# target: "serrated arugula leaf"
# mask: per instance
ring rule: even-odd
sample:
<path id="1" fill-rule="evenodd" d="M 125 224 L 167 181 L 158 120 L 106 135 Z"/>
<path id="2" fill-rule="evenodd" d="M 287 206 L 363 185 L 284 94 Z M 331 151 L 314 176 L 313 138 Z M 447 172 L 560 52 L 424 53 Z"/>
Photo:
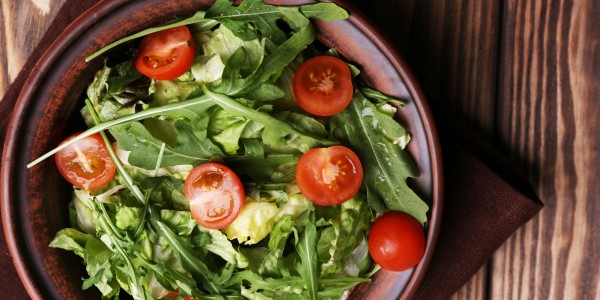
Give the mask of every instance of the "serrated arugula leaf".
<path id="1" fill-rule="evenodd" d="M 336 143 L 324 138 L 317 138 L 301 132 L 291 126 L 287 123 L 277 119 L 266 113 L 252 109 L 225 95 L 212 92 L 205 88 L 205 94 L 210 97 L 213 101 L 225 110 L 234 114 L 238 114 L 248 119 L 258 122 L 264 126 L 262 137 L 263 142 L 268 145 L 274 147 L 287 145 L 302 152 L 318 146 L 334 145 Z"/>
<path id="2" fill-rule="evenodd" d="M 330 119 L 331 130 L 341 135 L 357 153 L 362 162 L 365 176 L 363 183 L 367 188 L 370 197 L 375 197 L 384 202 L 387 209 L 407 212 L 422 223 L 426 222 L 428 206 L 407 184 L 407 177 L 417 177 L 419 173 L 417 166 L 407 152 L 403 150 L 401 146 L 388 139 L 386 135 L 397 132 L 404 132 L 403 128 L 389 116 L 378 111 L 375 105 L 366 99 L 361 93 L 357 92 L 348 107 L 343 111 Z M 372 207 L 376 210 L 381 207 Z"/>
<path id="3" fill-rule="evenodd" d="M 260 0 L 245 0 L 238 6 L 233 6 L 231 0 L 217 0 L 213 6 L 206 13 L 206 18 L 212 18 L 220 22 L 224 26 L 228 27 L 235 35 L 244 40 L 250 40 L 255 39 L 259 36 L 256 33 L 247 23 L 251 22 L 261 33 L 265 37 L 270 39 L 279 44 L 286 40 L 286 34 L 277 26 L 276 22 L 284 17 L 277 7 L 266 4 Z"/>
<path id="4" fill-rule="evenodd" d="M 209 30 L 218 23 L 214 20 L 204 18 L 206 13 L 202 11 L 199 11 L 192 16 L 192 17 L 170 23 L 166 25 L 147 29 L 135 34 L 125 37 L 114 42 L 104 47 L 86 58 L 86 63 L 92 60 L 113 48 L 117 46 L 127 42 L 147 35 L 156 32 L 163 30 L 180 26 L 187 25 L 196 24 L 195 28 L 198 30 L 203 31 Z"/>
<path id="5" fill-rule="evenodd" d="M 164 167 L 187 164 L 196 165 L 202 162 L 206 162 L 215 156 L 222 156 L 223 154 L 219 147 L 207 139 L 201 140 L 194 134 L 194 129 L 190 123 L 182 121 L 176 121 L 174 125 L 177 133 L 176 146 L 174 147 L 166 146 L 161 163 L 161 167 Z M 131 151 L 129 158 L 129 163 L 135 166 L 150 170 L 155 168 L 163 141 L 159 140 L 151 135 L 145 127 L 138 121 L 112 128 L 110 131 L 117 141 L 119 148 L 124 150 Z"/>
<path id="6" fill-rule="evenodd" d="M 308 291 L 309 298 L 313 300 L 317 299 L 317 295 L 319 288 L 319 277 L 317 244 L 318 238 L 317 229 L 313 222 L 309 221 L 306 225 L 298 240 L 296 242 L 295 246 L 301 261 L 301 263 L 296 265 L 296 269 L 302 278 Z"/>
<path id="7" fill-rule="evenodd" d="M 277 24 L 277 20 L 283 20 L 287 22 L 293 30 L 297 30 L 309 23 L 308 18 L 314 18 L 329 21 L 348 18 L 347 12 L 340 7 L 332 3 L 327 3 L 311 4 L 300 6 L 282 6 L 278 7 L 266 4 L 260 0 L 245 0 L 238 6 L 233 6 L 231 0 L 219 0 L 206 12 L 206 17 L 215 19 L 228 28 L 237 36 L 245 40 L 255 39 L 257 36 L 256 32 L 249 27 L 248 22 L 257 27 L 263 37 L 273 40 L 275 43 L 280 44 L 287 39 L 285 33 L 281 30 Z"/>
<path id="8" fill-rule="evenodd" d="M 314 4 L 303 5 L 299 9 L 302 14 L 309 18 L 313 18 L 318 19 L 324 21 L 330 21 L 347 19 L 349 15 L 348 15 L 347 11 L 340 7 L 334 3 L 318 3 Z"/>
<path id="9" fill-rule="evenodd" d="M 314 41 L 315 35 L 314 30 L 312 26 L 305 26 L 276 48 L 272 52 L 265 56 L 262 62 L 259 66 L 253 73 L 246 77 L 242 77 L 240 73 L 241 66 L 247 59 L 247 50 L 243 47 L 239 47 L 228 60 L 223 71 L 223 77 L 220 86 L 213 89 L 217 92 L 232 96 L 239 96 L 249 92 L 269 80 L 274 74 L 278 74 L 303 50 Z"/>

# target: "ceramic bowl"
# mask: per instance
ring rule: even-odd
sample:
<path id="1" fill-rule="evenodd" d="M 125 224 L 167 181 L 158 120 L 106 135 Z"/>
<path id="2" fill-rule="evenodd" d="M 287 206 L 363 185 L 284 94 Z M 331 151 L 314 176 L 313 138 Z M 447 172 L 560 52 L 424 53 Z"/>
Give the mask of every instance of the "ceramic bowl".
<path id="1" fill-rule="evenodd" d="M 101 296 L 93 288 L 83 292 L 81 278 L 86 277 L 85 270 L 79 257 L 69 252 L 48 247 L 49 243 L 59 229 L 68 227 L 68 203 L 73 189 L 60 177 L 52 158 L 30 169 L 25 165 L 53 148 L 68 135 L 83 127 L 78 111 L 82 104 L 86 86 L 102 63 L 102 58 L 86 64 L 85 57 L 113 41 L 151 26 L 162 24 L 176 17 L 189 15 L 198 10 L 208 8 L 212 1 L 198 0 L 165 1 L 157 0 L 131 1 L 123 0 L 111 0 L 100 2 L 74 21 L 40 59 L 21 92 L 9 125 L 2 164 L 2 216 L 8 244 L 21 279 L 32 299 L 93 299 Z M 408 150 L 419 166 L 422 175 L 412 182 L 415 191 L 430 204 L 429 220 L 426 225 L 427 245 L 424 258 L 415 268 L 402 272 L 379 271 L 369 283 L 358 286 L 349 297 L 357 299 L 387 299 L 410 298 L 421 281 L 434 248 L 441 217 L 442 188 L 442 172 L 439 146 L 430 111 L 417 83 L 391 44 L 381 36 L 372 24 L 346 3 L 335 2 L 348 9 L 351 18 L 341 21 L 315 23 L 318 37 L 322 43 L 337 50 L 347 60 L 358 66 L 362 71 L 361 77 L 366 84 L 389 95 L 407 100 L 407 106 L 398 112 L 398 119 L 413 134 Z M 307 3 L 301 0 L 275 0 L 270 3 L 285 5 Z"/>

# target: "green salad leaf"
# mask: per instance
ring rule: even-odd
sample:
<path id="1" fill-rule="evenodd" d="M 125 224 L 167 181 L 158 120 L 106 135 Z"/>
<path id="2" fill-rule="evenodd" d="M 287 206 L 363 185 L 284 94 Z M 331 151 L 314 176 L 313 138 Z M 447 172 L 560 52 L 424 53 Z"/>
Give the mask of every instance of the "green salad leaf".
<path id="1" fill-rule="evenodd" d="M 419 172 L 415 163 L 396 141 L 397 137 L 389 135 L 406 132 L 401 125 L 392 119 L 389 115 L 379 112 L 376 106 L 368 100 L 360 93 L 356 93 L 353 99 L 345 110 L 330 119 L 332 131 L 340 135 L 357 153 L 362 162 L 365 176 L 363 183 L 369 192 L 368 197 L 369 202 L 383 214 L 383 209 L 404 211 L 413 216 L 423 224 L 427 219 L 426 213 L 429 206 L 408 186 L 407 178 L 419 176 Z"/>
<path id="2" fill-rule="evenodd" d="M 339 299 L 347 289 L 364 282 L 376 271 L 368 254 L 367 235 L 376 214 L 391 210 L 403 210 L 425 223 L 427 206 L 409 187 L 408 178 L 419 176 L 418 168 L 404 149 L 410 140 L 410 134 L 392 118 L 404 103 L 357 82 L 355 97 L 343 112 L 329 117 L 314 117 L 301 110 L 294 99 L 292 83 L 295 71 L 307 58 L 325 54 L 315 45 L 315 30 L 309 19 L 330 21 L 348 18 L 348 12 L 333 3 L 315 3 L 298 6 L 271 6 L 259 0 L 244 0 L 237 6 L 230 0 L 217 0 L 209 10 L 122 38 L 88 57 L 92 59 L 119 45 L 127 56 L 109 56 L 86 90 L 86 106 L 80 111 L 89 129 L 30 163 L 30 167 L 85 137 L 99 133 L 118 171 L 109 185 L 95 192 L 75 188 L 69 208 L 71 227 L 60 230 L 50 243 L 51 247 L 71 251 L 83 259 L 88 276 L 82 279 L 82 289 L 96 287 L 105 299 L 118 298 L 122 289 L 137 299 L 162 299 L 170 292 L 179 294 L 174 299 L 189 297 L 203 299 Z M 296 166 L 302 154 L 310 149 L 344 144 L 356 151 L 364 168 L 363 186 L 353 199 L 332 207 L 319 207 L 303 196 L 295 182 Z M 221 230 L 204 228 L 196 222 L 184 193 L 186 177 L 195 166 L 208 162 L 218 162 L 228 166 L 238 175 L 244 185 L 245 201 L 233 223 Z M 134 65 L 133 40 L 158 31 L 187 24 L 193 34 L 197 52 L 190 70 L 174 80 L 154 80 L 139 74 Z M 332 48 L 326 54 L 338 55 Z M 360 71 L 350 65 L 354 75 Z"/>
<path id="3" fill-rule="evenodd" d="M 190 123 L 181 121 L 176 121 L 174 125 L 177 134 L 175 147 L 167 146 L 161 162 L 162 167 L 187 164 L 196 165 L 202 162 L 207 162 L 215 156 L 224 155 L 219 147 L 207 139 L 200 139 L 194 134 L 194 129 Z M 155 138 L 140 122 L 134 122 L 117 127 L 113 127 L 110 131 L 117 141 L 119 148 L 124 150 L 131 151 L 129 158 L 129 163 L 136 166 L 147 169 L 153 169 L 158 158 L 161 146 L 165 142 Z"/>

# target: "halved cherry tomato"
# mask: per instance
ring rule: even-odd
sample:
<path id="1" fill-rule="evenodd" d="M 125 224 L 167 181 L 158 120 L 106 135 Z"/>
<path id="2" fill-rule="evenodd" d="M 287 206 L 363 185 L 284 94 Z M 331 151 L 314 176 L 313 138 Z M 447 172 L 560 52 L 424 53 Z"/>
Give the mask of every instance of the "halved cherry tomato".
<path id="1" fill-rule="evenodd" d="M 374 222 L 370 231 L 368 241 L 368 246 L 370 254 L 374 261 L 384 269 L 392 271 L 402 271 L 417 265 L 424 255 L 425 245 L 425 238 L 423 228 L 419 221 L 408 214 L 398 211 L 390 211 L 385 213 Z"/>
<path id="2" fill-rule="evenodd" d="M 174 292 L 168 292 L 168 293 L 164 295 L 161 299 L 166 299 L 178 297 L 181 296 L 178 293 Z M 197 300 L 197 298 L 193 298 L 189 296 L 184 296 L 183 299 L 186 300 Z"/>
<path id="3" fill-rule="evenodd" d="M 80 189 L 91 190 L 96 190 L 105 186 L 113 179 L 116 169 L 116 167 L 110 156 L 100 135 L 95 134 L 78 141 L 55 154 L 55 162 L 61 175 L 69 182 Z M 80 134 L 81 133 L 77 133 L 70 136 L 61 143 L 62 144 Z"/>
<path id="4" fill-rule="evenodd" d="M 198 166 L 193 169 L 188 176 L 184 184 L 184 192 L 185 196 L 190 203 L 190 209 L 192 214 L 195 219 L 201 226 L 212 229 L 221 229 L 226 227 L 233 222 L 239 213 L 244 203 L 245 193 L 241 182 L 238 176 L 229 168 L 223 165 L 215 163 L 206 163 Z"/>
<path id="5" fill-rule="evenodd" d="M 293 93 L 296 100 L 300 107 L 309 113 L 319 116 L 330 116 L 338 113 L 342 111 L 347 107 L 351 100 L 353 95 L 353 88 L 351 74 L 348 66 L 341 60 L 332 56 L 318 56 L 305 61 L 294 74 L 293 83 Z"/>
<path id="6" fill-rule="evenodd" d="M 164 30 L 150 34 L 144 37 L 140 43 L 138 49 L 139 53 L 135 63 L 137 70 L 148 77 L 160 80 L 169 80 L 177 78 L 186 72 L 191 66 L 193 62 L 195 54 L 195 50 L 194 41 L 187 26 L 181 26 Z"/>
<path id="7" fill-rule="evenodd" d="M 340 204 L 352 198 L 358 191 L 361 185 L 363 174 L 363 170 L 360 160 L 354 152 L 348 148 L 343 146 L 334 146 L 327 148 L 315 148 L 308 151 L 302 155 L 298 162 L 296 169 L 295 176 L 297 184 L 302 194 L 317 205 L 324 206 L 330 206 Z"/>

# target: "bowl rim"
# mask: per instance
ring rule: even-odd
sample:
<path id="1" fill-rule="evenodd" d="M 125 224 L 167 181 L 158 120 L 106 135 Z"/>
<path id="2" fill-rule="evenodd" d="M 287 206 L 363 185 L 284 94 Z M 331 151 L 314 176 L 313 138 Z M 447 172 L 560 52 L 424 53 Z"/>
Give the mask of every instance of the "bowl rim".
<path id="1" fill-rule="evenodd" d="M 43 295 L 25 263 L 27 258 L 23 255 L 24 246 L 16 232 L 18 225 L 14 223 L 15 208 L 12 202 L 13 189 L 10 182 L 10 174 L 15 167 L 14 156 L 11 150 L 15 148 L 14 142 L 18 129 L 23 122 L 19 116 L 23 114 L 31 101 L 31 97 L 40 84 L 47 72 L 60 56 L 80 34 L 93 26 L 99 20 L 109 16 L 111 12 L 128 3 L 130 0 L 103 0 L 89 8 L 71 22 L 40 57 L 28 76 L 18 97 L 9 121 L 6 134 L 0 174 L 0 183 L 3 187 L 0 195 L 2 220 L 7 245 L 17 272 L 29 296 L 35 299 L 42 299 Z M 440 227 L 443 203 L 443 170 L 441 152 L 438 136 L 432 113 L 416 78 L 401 55 L 391 41 L 385 37 L 374 23 L 351 4 L 341 0 L 326 0 L 322 2 L 334 2 L 349 12 L 348 20 L 370 39 L 381 52 L 393 65 L 413 100 L 416 109 L 422 120 L 423 129 L 425 133 L 431 164 L 431 198 L 430 217 L 428 221 L 426 246 L 424 255 L 421 261 L 415 268 L 410 278 L 399 296 L 404 299 L 411 298 L 422 281 L 436 245 Z M 294 4 L 315 2 L 299 0 Z M 277 0 L 265 1 L 268 2 L 277 2 Z"/>

